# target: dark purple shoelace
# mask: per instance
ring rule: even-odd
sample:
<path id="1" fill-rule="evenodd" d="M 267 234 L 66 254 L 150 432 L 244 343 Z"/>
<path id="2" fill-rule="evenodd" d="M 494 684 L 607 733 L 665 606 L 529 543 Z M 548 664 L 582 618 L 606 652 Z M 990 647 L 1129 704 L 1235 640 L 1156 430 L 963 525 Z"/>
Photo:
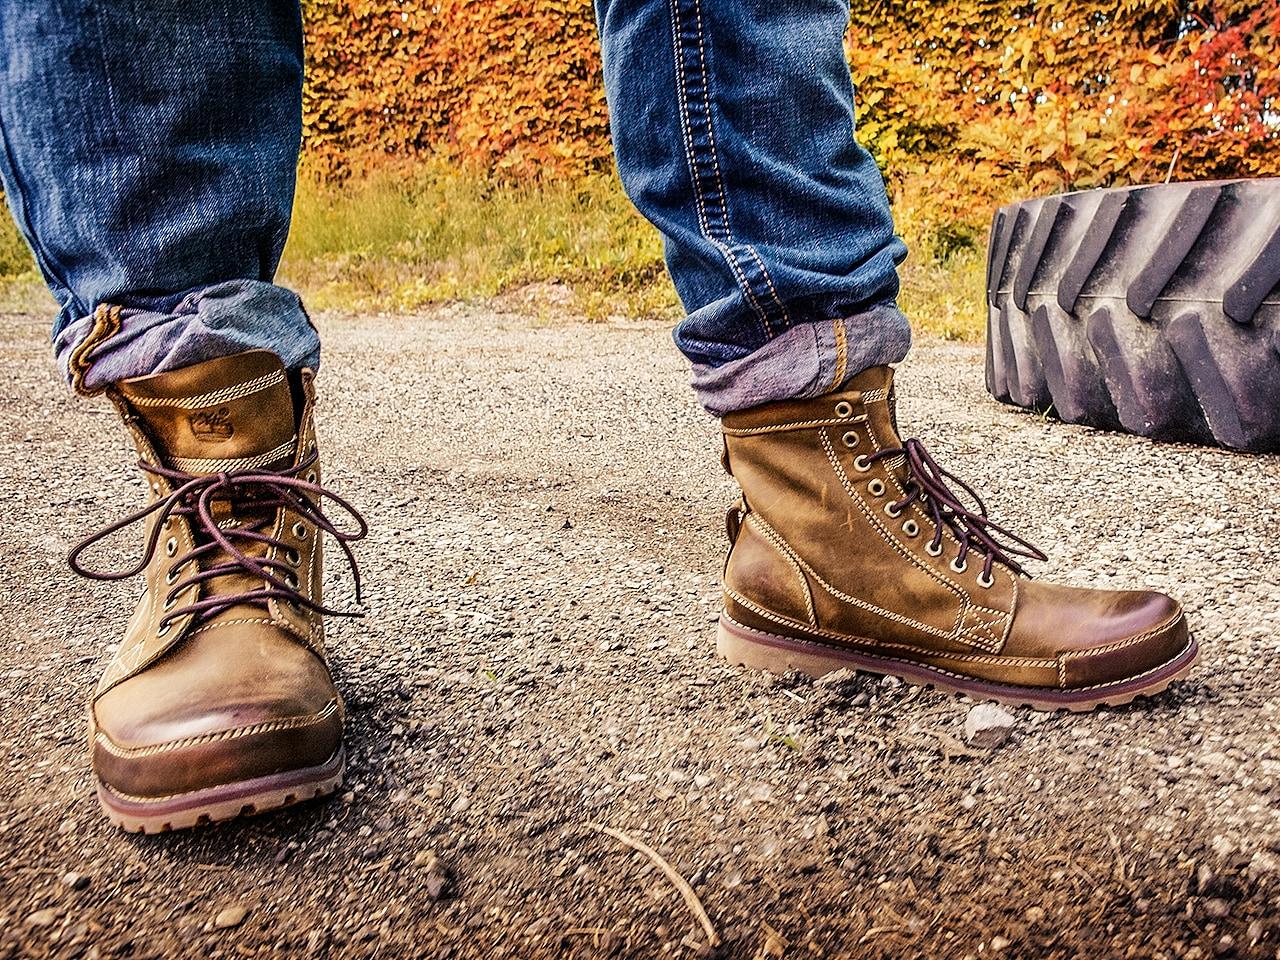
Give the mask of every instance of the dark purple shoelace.
<path id="1" fill-rule="evenodd" d="M 189 614 L 202 621 L 241 603 L 264 607 L 272 597 L 329 616 L 361 616 L 360 611 L 341 611 L 322 606 L 299 591 L 297 576 L 289 563 L 244 552 L 236 543 L 258 543 L 287 555 L 293 548 L 262 531 L 274 522 L 274 512 L 283 506 L 314 525 L 318 535 L 326 532 L 339 543 L 353 577 L 357 604 L 361 602 L 359 569 L 349 544 L 367 535 L 367 522 L 350 503 L 317 483 L 299 476 L 318 460 L 315 452 L 295 466 L 280 470 L 254 468 L 198 476 L 140 460 L 138 465 L 146 473 L 166 478 L 175 486 L 171 494 L 90 535 L 72 549 L 67 559 L 72 571 L 94 580 L 124 580 L 141 573 L 151 561 L 171 516 L 187 518 L 198 545 L 173 561 L 172 571 L 193 564 L 193 573 L 173 581 L 164 603 L 169 604 L 188 587 L 228 575 L 247 574 L 264 582 L 263 588 L 216 594 L 167 612 L 158 625 L 162 631 L 170 622 Z M 79 561 L 85 550 L 152 514 L 158 514 L 141 558 L 131 569 L 116 571 L 92 570 Z M 241 512 L 264 512 L 263 520 L 245 525 L 220 527 L 211 508 L 215 500 L 230 500 Z M 326 497 L 356 522 L 355 531 L 340 530 L 325 514 L 320 506 Z M 202 570 L 198 561 L 221 551 L 226 557 Z"/>
<path id="2" fill-rule="evenodd" d="M 990 581 L 994 564 L 998 562 L 1019 574 L 1025 573 L 1014 557 L 1047 560 L 1047 556 L 1033 545 L 990 520 L 986 515 L 987 509 L 981 498 L 968 484 L 937 464 L 918 439 L 905 439 L 901 447 L 882 450 L 866 458 L 870 462 L 901 456 L 906 460 L 908 472 L 903 497 L 890 505 L 896 513 L 917 502 L 932 518 L 936 531 L 929 547 L 936 552 L 942 545 L 944 528 L 951 530 L 961 546 L 955 562 L 963 567 L 970 550 L 984 555 L 983 578 Z M 968 507 L 948 485 L 947 481 L 956 484 L 974 503 L 976 511 Z"/>

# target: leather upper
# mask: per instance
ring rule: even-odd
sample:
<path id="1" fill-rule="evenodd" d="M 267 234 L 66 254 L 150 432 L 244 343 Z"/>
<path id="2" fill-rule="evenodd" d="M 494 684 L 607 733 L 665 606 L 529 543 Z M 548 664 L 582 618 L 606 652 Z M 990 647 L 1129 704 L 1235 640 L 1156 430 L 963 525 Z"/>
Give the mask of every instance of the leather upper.
<path id="1" fill-rule="evenodd" d="M 160 798 L 325 763 L 341 744 L 342 706 L 325 661 L 321 615 L 278 597 L 236 605 L 208 616 L 190 614 L 166 621 L 167 614 L 197 601 L 268 586 L 245 570 L 193 583 L 176 596 L 170 596 L 197 568 L 205 570 L 228 557 L 218 548 L 180 565 L 183 557 L 208 539 L 189 515 L 171 511 L 158 531 L 159 513 L 149 517 L 145 537 L 156 536 L 156 550 L 144 573 L 144 590 L 118 650 L 105 671 L 90 708 L 94 770 L 108 788 L 128 798 Z M 304 462 L 315 450 L 313 385 L 310 371 L 292 379 L 271 352 L 252 351 L 171 372 L 123 382 L 110 391 L 142 460 L 198 477 L 238 470 L 285 469 Z M 319 530 L 311 520 L 284 506 L 266 506 L 231 493 L 209 504 L 219 527 L 261 528 L 271 543 L 247 542 L 244 553 L 276 562 L 301 594 L 319 601 L 322 575 Z M 148 496 L 153 501 L 171 497 L 178 482 L 150 473 Z M 308 466 L 306 479 L 319 482 L 319 463 Z"/>
<path id="2" fill-rule="evenodd" d="M 1075 687 L 1137 674 L 1171 659 L 1187 642 L 1177 603 L 1159 593 L 1086 590 L 1031 581 L 1003 563 L 992 564 L 990 581 L 984 575 L 984 553 L 970 549 L 963 565 L 957 563 L 961 544 L 955 530 L 943 523 L 937 556 L 930 551 L 938 531 L 933 515 L 919 500 L 895 512 L 894 502 L 908 499 L 912 479 L 904 456 L 871 457 L 881 451 L 901 449 L 892 403 L 892 369 L 880 366 L 861 373 L 845 389 L 816 399 L 783 402 L 725 416 L 722 422 L 727 464 L 743 490 L 736 536 L 725 566 L 725 591 L 728 614 L 740 623 L 768 633 L 797 636 L 922 663 L 961 675 L 1026 686 Z"/>

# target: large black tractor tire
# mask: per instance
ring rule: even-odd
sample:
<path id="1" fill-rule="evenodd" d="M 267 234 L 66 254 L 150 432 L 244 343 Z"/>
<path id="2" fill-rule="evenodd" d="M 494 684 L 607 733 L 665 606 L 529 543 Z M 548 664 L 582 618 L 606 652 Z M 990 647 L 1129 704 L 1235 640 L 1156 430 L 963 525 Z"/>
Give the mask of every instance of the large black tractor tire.
<path id="1" fill-rule="evenodd" d="M 999 400 L 1079 423 L 1162 439 L 1198 442 L 1249 451 L 1280 451 L 1280 178 L 1095 190 L 1030 200 L 1000 209 L 990 234 L 987 282 L 989 313 L 986 377 L 988 391 Z"/>

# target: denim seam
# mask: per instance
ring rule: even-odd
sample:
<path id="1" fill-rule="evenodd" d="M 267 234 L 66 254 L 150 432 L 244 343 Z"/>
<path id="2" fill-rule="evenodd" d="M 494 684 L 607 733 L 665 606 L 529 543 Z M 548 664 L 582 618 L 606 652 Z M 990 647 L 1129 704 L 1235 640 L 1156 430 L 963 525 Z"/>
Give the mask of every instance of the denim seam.
<path id="1" fill-rule="evenodd" d="M 701 180 L 703 175 L 700 162 L 706 158 L 696 141 L 690 112 L 683 24 L 679 10 L 682 0 L 670 0 L 669 5 L 672 17 L 672 33 L 678 96 L 685 150 L 702 235 L 721 253 L 769 338 L 774 336 L 769 317 L 733 248 L 736 244 L 728 218 L 728 205 L 715 142 L 700 0 L 694 0 L 698 49 L 698 74 L 703 86 L 702 95 L 711 168 L 715 183 L 715 200 L 718 205 L 719 230 L 713 230 L 707 211 L 708 205 Z M 763 267 L 763 262 L 753 247 L 744 243 L 743 248 Z M 776 303 L 782 306 L 766 269 L 764 275 Z"/>
<path id="2" fill-rule="evenodd" d="M 835 342 L 835 369 L 829 385 L 823 393 L 829 393 L 839 388 L 842 384 L 847 370 L 848 352 L 847 334 L 843 319 L 837 317 L 833 322 L 833 330 Z"/>
<path id="3" fill-rule="evenodd" d="M 767 335 L 771 336 L 767 315 L 755 296 L 731 249 L 713 235 L 707 214 L 705 198 L 699 176 L 697 159 L 694 152 L 694 140 L 688 108 L 688 96 L 681 43 L 682 27 L 679 10 L 680 0 L 670 0 L 669 5 L 672 16 L 672 30 L 674 65 L 677 83 L 677 95 L 686 157 L 702 235 L 721 253 L 750 302 L 754 311 L 764 326 Z M 728 225 L 722 214 L 722 221 L 727 231 Z"/>
<path id="4" fill-rule="evenodd" d="M 730 244 L 734 243 L 730 218 L 730 209 L 718 158 L 712 116 L 713 112 L 710 94 L 711 78 L 705 47 L 701 0 L 694 0 L 704 103 L 706 111 L 707 132 L 711 157 L 721 209 L 721 216 L 726 237 Z M 790 326 L 788 313 L 779 296 L 763 260 L 753 245 L 743 244 L 745 251 L 755 259 L 770 290 L 774 302 L 782 312 L 785 325 Z M 763 319 L 768 333 L 769 327 L 767 312 Z"/>
<path id="5" fill-rule="evenodd" d="M 83 303 L 75 296 L 67 279 L 68 275 L 58 260 L 41 242 L 35 231 L 29 214 L 28 189 L 21 179 L 9 138 L 7 126 L 0 114 L 0 147 L 4 153 L 4 161 L 17 194 L 11 201 L 13 212 L 42 272 L 57 283 L 65 292 L 69 302 L 76 307 L 76 312 L 83 314 L 87 312 Z"/>

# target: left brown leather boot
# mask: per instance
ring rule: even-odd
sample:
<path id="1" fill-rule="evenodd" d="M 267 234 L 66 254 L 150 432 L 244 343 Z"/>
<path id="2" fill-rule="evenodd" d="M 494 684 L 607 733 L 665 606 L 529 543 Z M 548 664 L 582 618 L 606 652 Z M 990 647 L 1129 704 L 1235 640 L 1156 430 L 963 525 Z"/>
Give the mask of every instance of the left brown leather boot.
<path id="1" fill-rule="evenodd" d="M 1041 708 L 1083 710 L 1158 693 L 1190 671 L 1199 654 L 1179 603 L 1159 592 L 1076 588 L 1030 580 L 1017 563 L 1019 557 L 1045 558 L 1038 550 L 991 522 L 975 493 L 932 459 L 918 439 L 899 437 L 894 417 L 891 368 L 866 370 L 840 391 L 814 399 L 771 404 L 723 417 L 727 466 L 742 487 L 743 499 L 728 515 L 731 546 L 724 573 L 725 607 L 719 626 L 719 649 L 730 661 L 780 672 L 794 668 L 816 676 L 845 667 L 887 674 L 948 691 Z"/>
<path id="2" fill-rule="evenodd" d="M 145 591 L 89 706 L 91 751 L 101 805 L 111 821 L 129 831 L 160 832 L 267 810 L 331 792 L 342 782 L 343 707 L 326 663 L 321 615 L 330 612 L 321 603 L 321 536 L 335 536 L 355 572 L 348 542 L 365 535 L 365 522 L 347 503 L 322 488 L 312 413 L 314 397 L 311 371 L 290 376 L 272 352 L 252 351 L 153 376 L 124 381 L 108 391 L 132 435 L 148 485 L 149 505 L 77 545 L 69 559 L 76 572 L 98 579 L 121 579 L 144 573 Z M 143 557 L 134 568 L 113 573 L 86 569 L 80 559 L 87 549 L 136 522 L 145 524 Z M 325 497 L 334 501 L 356 521 L 356 531 L 338 531 L 320 508 Z"/>

